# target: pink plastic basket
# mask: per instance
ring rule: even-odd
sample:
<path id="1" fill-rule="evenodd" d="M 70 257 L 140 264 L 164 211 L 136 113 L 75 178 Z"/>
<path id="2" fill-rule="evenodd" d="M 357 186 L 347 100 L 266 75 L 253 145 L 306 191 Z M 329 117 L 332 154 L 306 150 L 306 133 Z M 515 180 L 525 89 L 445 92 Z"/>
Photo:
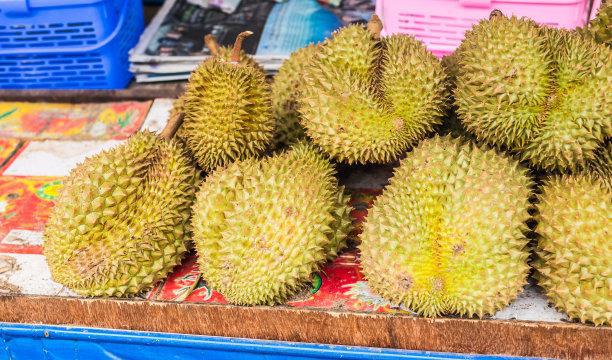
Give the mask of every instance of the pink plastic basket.
<path id="1" fill-rule="evenodd" d="M 377 0 L 376 7 L 377 14 L 383 19 L 384 25 L 383 35 L 398 33 L 404 33 L 411 34 L 425 43 L 428 48 L 437 56 L 443 56 L 453 52 L 462 40 L 466 30 L 470 29 L 472 25 L 481 19 L 487 18 L 493 9 L 499 9 L 507 15 L 526 16 L 540 23 L 565 28 L 572 28 L 584 25 L 593 12 L 590 7 L 597 8 L 601 0 L 595 0 L 592 7 L 590 0 Z"/>

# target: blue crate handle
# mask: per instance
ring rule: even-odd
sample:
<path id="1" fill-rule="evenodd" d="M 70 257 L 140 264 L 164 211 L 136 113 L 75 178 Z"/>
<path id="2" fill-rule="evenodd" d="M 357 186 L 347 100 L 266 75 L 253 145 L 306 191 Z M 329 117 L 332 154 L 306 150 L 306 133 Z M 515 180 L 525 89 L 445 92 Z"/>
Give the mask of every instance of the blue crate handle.
<path id="1" fill-rule="evenodd" d="M 1 10 L 7 13 L 14 13 L 21 14 L 29 12 L 29 0 L 0 0 L 0 10 Z"/>

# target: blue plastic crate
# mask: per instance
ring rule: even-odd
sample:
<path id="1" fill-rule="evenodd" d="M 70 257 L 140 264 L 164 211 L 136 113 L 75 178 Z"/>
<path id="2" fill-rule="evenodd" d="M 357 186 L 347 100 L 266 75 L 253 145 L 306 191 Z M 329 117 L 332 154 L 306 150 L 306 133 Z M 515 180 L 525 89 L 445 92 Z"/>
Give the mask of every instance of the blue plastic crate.
<path id="1" fill-rule="evenodd" d="M 136 44 L 144 26 L 141 1 L 135 0 L 0 0 L 0 89 L 113 89 L 124 88 L 133 77 L 129 70 L 129 50 Z"/>
<path id="2" fill-rule="evenodd" d="M 39 325 L 0 323 L 0 360 L 64 360 L 86 360 L 125 359 L 152 360 L 156 359 L 215 360 L 381 360 L 508 360 L 529 359 L 507 356 L 461 354 L 331 345 L 219 337 L 133 331 Z"/>

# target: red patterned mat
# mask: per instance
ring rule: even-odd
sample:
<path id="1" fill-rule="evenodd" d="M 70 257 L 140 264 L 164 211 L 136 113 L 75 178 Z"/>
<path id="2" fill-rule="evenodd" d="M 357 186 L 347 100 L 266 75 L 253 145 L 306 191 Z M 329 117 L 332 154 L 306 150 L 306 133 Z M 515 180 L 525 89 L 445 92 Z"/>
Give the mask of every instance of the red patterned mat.
<path id="1" fill-rule="evenodd" d="M 41 139 L 77 140 L 94 140 L 125 139 L 141 128 L 151 104 L 151 101 L 139 102 L 130 101 L 126 102 L 79 104 L 35 103 L 13 102 L 0 102 L 0 138 Z"/>

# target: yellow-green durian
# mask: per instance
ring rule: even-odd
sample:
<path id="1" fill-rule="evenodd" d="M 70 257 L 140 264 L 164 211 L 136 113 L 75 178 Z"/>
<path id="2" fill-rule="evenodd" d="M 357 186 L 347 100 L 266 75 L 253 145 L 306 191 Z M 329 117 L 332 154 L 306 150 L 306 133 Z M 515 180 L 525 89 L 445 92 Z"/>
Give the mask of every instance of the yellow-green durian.
<path id="1" fill-rule="evenodd" d="M 545 184 L 539 200 L 536 232 L 539 234 L 537 253 L 539 257 L 534 264 L 537 270 L 538 283 L 545 291 L 548 298 L 555 307 L 566 313 L 571 318 L 600 325 L 612 325 L 612 189 L 604 184 L 599 178 L 586 175 L 554 177 Z"/>
<path id="2" fill-rule="evenodd" d="M 606 145 L 599 150 L 596 154 L 594 159 L 590 162 L 584 172 L 592 175 L 598 177 L 612 192 L 612 141 L 608 141 Z"/>
<path id="3" fill-rule="evenodd" d="M 596 16 L 583 28 L 579 29 L 580 33 L 593 39 L 597 42 L 607 45 L 608 47 L 612 46 L 612 3 L 609 1 L 602 3 Z"/>
<path id="4" fill-rule="evenodd" d="M 233 161 L 259 155 L 265 151 L 271 141 L 274 130 L 274 121 L 271 114 L 270 88 L 261 69 L 239 61 L 239 52 L 242 40 L 250 32 L 245 32 L 238 36 L 231 61 L 227 61 L 220 57 L 213 57 L 205 61 L 192 73 L 185 93 L 182 97 L 182 107 L 184 114 L 184 123 L 178 135 L 184 140 L 202 169 L 208 172 L 219 166 L 225 165 Z"/>
<path id="5" fill-rule="evenodd" d="M 273 114 L 276 124 L 275 135 L 273 141 L 273 148 L 278 148 L 292 144 L 304 138 L 305 136 L 303 127 L 300 124 L 300 115 L 298 109 L 298 102 L 305 72 L 315 55 L 318 47 L 315 45 L 310 45 L 294 52 L 288 59 L 284 61 L 278 72 L 275 76 L 271 87 L 272 95 L 272 104 Z"/>
<path id="6" fill-rule="evenodd" d="M 336 160 L 349 163 L 385 163 L 395 160 L 409 148 L 425 137 L 440 121 L 444 113 L 446 100 L 445 76 L 440 63 L 419 41 L 408 35 L 394 35 L 380 39 L 381 22 L 374 16 L 367 28 L 357 25 L 350 25 L 338 31 L 323 43 L 305 74 L 299 104 L 302 124 L 309 138 Z"/>
<path id="7" fill-rule="evenodd" d="M 377 198 L 365 221 L 360 245 L 362 269 L 371 289 L 389 301 L 403 305 L 425 316 L 431 317 L 447 314 L 484 317 L 506 306 L 523 290 L 529 269 L 526 236 L 531 182 L 525 170 L 514 160 L 500 155 L 493 150 L 485 150 L 449 137 L 436 137 L 424 141 L 403 159 L 381 196 Z"/>
<path id="8" fill-rule="evenodd" d="M 198 253 L 198 264 L 203 277 L 212 288 L 220 292 L 228 302 L 235 304 L 250 305 L 282 303 L 308 283 L 312 275 L 328 257 L 332 257 L 345 246 L 345 238 L 351 226 L 347 199 L 338 185 L 332 165 L 310 146 L 300 143 L 287 152 L 263 160 L 249 159 L 239 161 L 211 173 L 201 185 L 194 208 L 193 227 L 195 247 Z"/>
<path id="9" fill-rule="evenodd" d="M 446 84 L 448 89 L 448 93 L 451 94 L 454 90 L 456 81 L 459 71 L 459 65 L 458 56 L 455 52 L 454 54 L 447 55 L 442 58 L 441 63 L 446 75 Z"/>
<path id="10" fill-rule="evenodd" d="M 213 35 L 210 34 L 205 36 L 205 43 L 211 54 L 211 58 L 207 59 L 217 58 L 227 62 L 232 62 L 231 57 L 233 53 L 233 48 L 219 45 L 216 39 Z M 245 66 L 250 66 L 259 69 L 263 72 L 263 68 L 251 57 L 244 50 L 240 49 L 238 53 L 238 63 Z M 184 113 L 184 95 L 182 95 L 174 101 L 172 108 L 168 118 Z M 182 127 L 177 132 L 177 138 L 184 139 Z"/>
<path id="11" fill-rule="evenodd" d="M 550 171 L 575 171 L 588 163 L 607 138 L 612 136 L 612 65 L 612 52 L 609 48 L 569 31 L 542 27 L 530 20 L 493 14 L 489 20 L 481 21 L 470 30 L 458 50 L 459 70 L 455 95 L 458 115 L 466 129 L 485 142 L 517 153 L 537 168 Z"/>
<path id="12" fill-rule="evenodd" d="M 185 252 L 191 209 L 195 196 L 199 175 L 176 140 L 167 141 L 150 132 L 140 132 L 134 135 L 123 144 L 87 159 L 75 168 L 65 180 L 44 232 L 44 252 L 53 279 L 81 295 L 122 297 L 135 295 L 149 289 L 168 274 L 180 261 Z"/>

